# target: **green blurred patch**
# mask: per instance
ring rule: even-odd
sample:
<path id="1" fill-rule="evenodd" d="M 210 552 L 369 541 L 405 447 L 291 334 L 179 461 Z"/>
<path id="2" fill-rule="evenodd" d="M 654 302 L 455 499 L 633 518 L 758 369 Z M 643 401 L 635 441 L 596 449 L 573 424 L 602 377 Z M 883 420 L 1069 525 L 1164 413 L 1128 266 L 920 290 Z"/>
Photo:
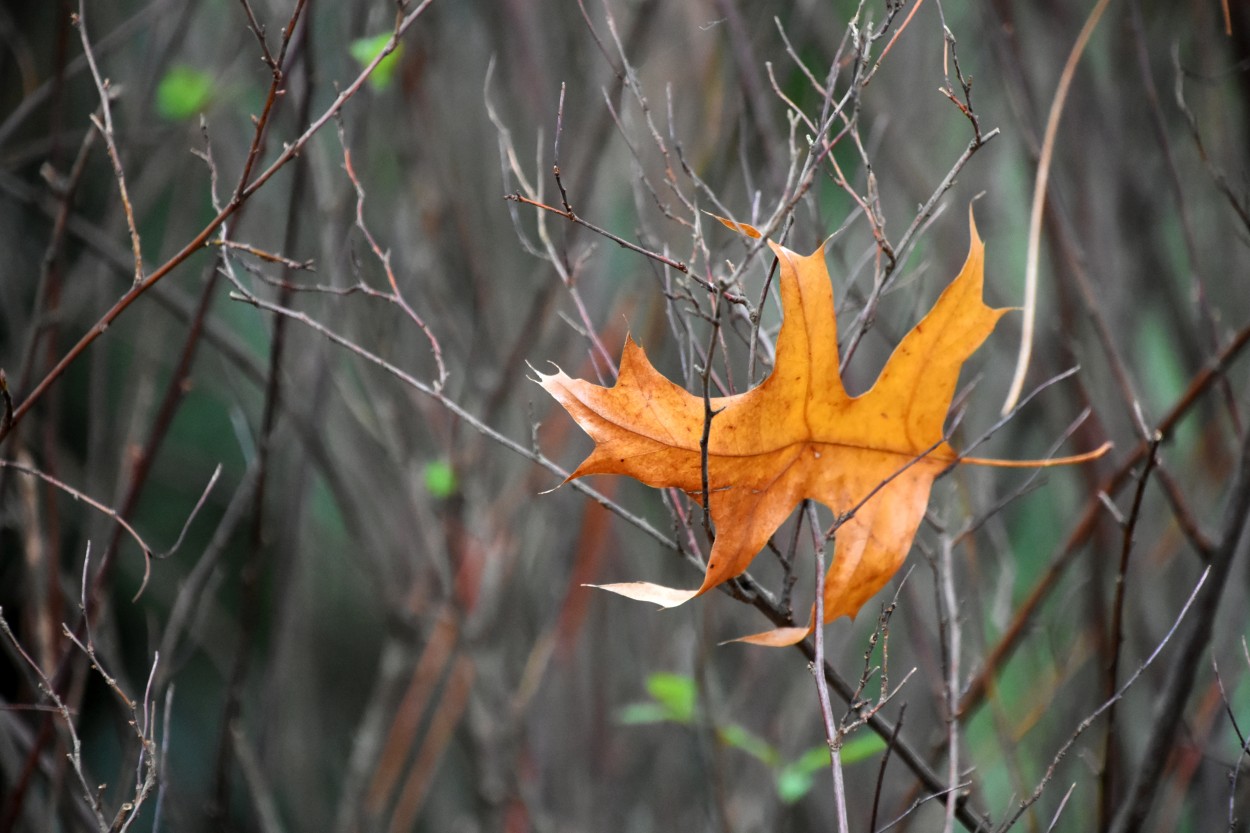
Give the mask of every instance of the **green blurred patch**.
<path id="1" fill-rule="evenodd" d="M 810 748 L 798 758 L 781 766 L 776 775 L 776 789 L 781 800 L 786 803 L 793 803 L 802 798 L 813 786 L 818 773 L 829 768 L 831 761 L 829 750 L 826 744 Z M 841 758 L 844 767 L 869 759 L 886 748 L 886 743 L 878 734 L 866 732 L 842 745 Z"/>
<path id="2" fill-rule="evenodd" d="M 423 476 L 425 488 L 435 498 L 444 499 L 452 496 L 458 489 L 458 481 L 454 470 L 448 462 L 443 460 L 429 461 L 424 467 Z"/>
<path id="3" fill-rule="evenodd" d="M 788 804 L 795 803 L 810 791 L 814 783 L 815 773 L 830 766 L 831 759 L 828 746 L 812 747 L 797 759 L 788 763 L 780 768 L 776 776 L 776 789 L 781 800 Z"/>
<path id="4" fill-rule="evenodd" d="M 775 787 L 780 800 L 788 805 L 797 802 L 812 789 L 817 773 L 829 767 L 831 759 L 828 746 L 824 744 L 810 748 L 794 760 L 786 761 L 777 748 L 739 724 L 731 723 L 713 728 L 717 737 L 725 745 L 748 754 L 773 770 Z M 627 705 L 616 714 L 618 722 L 629 725 L 651 724 L 668 722 L 691 726 L 699 718 L 697 686 L 693 678 L 683 675 L 662 672 L 648 676 L 645 686 L 652 700 Z M 885 748 L 885 741 L 873 733 L 862 733 L 842 746 L 841 758 L 844 766 L 868 759 Z"/>
<path id="5" fill-rule="evenodd" d="M 693 679 L 683 675 L 662 672 L 650 675 L 644 684 L 652 700 L 628 705 L 619 711 L 617 717 L 620 723 L 632 725 L 665 722 L 688 724 L 694 721 L 697 708 L 697 690 Z"/>
<path id="6" fill-rule="evenodd" d="M 351 55 L 363 68 L 367 66 L 384 51 L 391 39 L 391 32 L 359 39 L 352 42 L 349 48 Z M 381 60 L 369 77 L 368 82 L 372 88 L 379 91 L 384 90 L 392 83 L 403 49 L 402 42 L 397 44 L 391 53 Z"/>
<path id="7" fill-rule="evenodd" d="M 159 115 L 168 121 L 184 121 L 194 117 L 205 110 L 211 101 L 215 88 L 213 80 L 207 73 L 186 65 L 175 65 L 168 70 L 158 84 L 156 92 L 156 108 Z"/>
<path id="8" fill-rule="evenodd" d="M 1137 366 L 1145 369 L 1141 375 L 1147 407 L 1156 418 L 1168 410 L 1182 395 L 1188 384 L 1190 375 L 1185 368 L 1177 343 L 1178 335 L 1159 311 L 1152 310 L 1139 319 L 1136 335 L 1136 353 L 1141 358 Z M 1190 448 L 1198 439 L 1198 419 L 1193 419 L 1195 415 L 1192 411 L 1173 433 L 1173 444 Z"/>
<path id="9" fill-rule="evenodd" d="M 718 730 L 718 737 L 728 746 L 742 750 L 769 766 L 775 766 L 780 762 L 778 752 L 764 740 L 738 724 L 730 724 Z"/>

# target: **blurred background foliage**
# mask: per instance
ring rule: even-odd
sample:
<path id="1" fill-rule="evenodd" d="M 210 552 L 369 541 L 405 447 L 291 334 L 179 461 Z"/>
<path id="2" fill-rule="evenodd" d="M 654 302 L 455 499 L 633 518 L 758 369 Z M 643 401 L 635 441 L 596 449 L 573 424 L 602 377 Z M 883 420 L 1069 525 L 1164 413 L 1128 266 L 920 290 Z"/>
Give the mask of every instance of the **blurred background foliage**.
<path id="1" fill-rule="evenodd" d="M 834 816 L 812 676 L 801 654 L 717 644 L 769 626 L 758 612 L 719 593 L 663 614 L 581 585 L 639 578 L 692 587 L 699 575 L 648 535 L 570 488 L 445 405 L 306 326 L 239 300 L 223 269 L 261 298 L 296 310 L 430 385 L 438 376 L 428 337 L 396 301 L 361 225 L 344 147 L 361 186 L 363 226 L 386 254 L 399 291 L 438 341 L 448 373 L 443 395 L 488 428 L 571 469 L 591 444 L 530 380 L 527 363 L 610 380 L 588 326 L 614 360 L 628 330 L 666 373 L 691 387 L 707 323 L 672 298 L 704 292 L 677 272 L 563 220 L 503 199 L 523 187 L 506 154 L 554 206 L 553 143 L 563 84 L 559 163 L 573 209 L 603 229 L 721 277 L 743 259 L 742 241 L 685 209 L 677 194 L 757 224 L 786 196 L 788 170 L 808 140 L 783 97 L 815 119 L 824 102 L 796 58 L 823 83 L 854 18 L 868 32 L 896 7 L 852 2 L 434 1 L 332 122 L 229 220 L 229 239 L 286 261 L 205 245 L 135 302 L 50 388 L 0 445 L 0 457 L 69 485 L 123 515 L 160 556 L 150 562 L 110 516 L 12 465 L 0 470 L 0 607 L 15 636 L 0 653 L 0 830 L 82 830 L 98 826 L 66 756 L 72 740 L 31 666 L 53 679 L 81 742 L 83 768 L 105 814 L 140 830 L 831 830 Z M 1043 229 L 1037 339 L 1027 389 L 1079 364 L 1010 419 L 977 454 L 1040 458 L 1088 408 L 1062 454 L 1116 442 L 1101 462 L 1043 473 L 965 467 L 940 482 L 906 572 L 857 620 L 828 627 L 828 660 L 846 679 L 859 679 L 880 606 L 897 597 L 888 635 L 890 683 L 916 670 L 883 711 L 945 779 L 949 658 L 935 553 L 947 533 L 974 524 L 955 546 L 960 686 L 988 683 L 958 722 L 960 791 L 983 818 L 1009 820 L 1080 723 L 1108 698 L 1107 669 L 1118 655 L 1120 684 L 1158 647 L 1231 525 L 1222 520 L 1250 402 L 1241 350 L 1250 316 L 1246 151 L 1250 130 L 1250 14 L 1243 2 L 1111 2 L 1077 67 L 1058 131 Z M 940 90 L 954 77 L 952 42 L 983 131 L 1002 131 L 972 156 L 909 252 L 847 374 L 858 392 L 963 261 L 969 202 L 988 245 L 987 298 L 995 307 L 1021 304 L 1032 187 L 1046 118 L 1063 65 L 1092 3 L 905 3 L 872 55 L 891 49 L 858 99 L 856 137 L 832 150 L 853 191 L 878 198 L 885 233 L 896 241 L 972 139 L 969 121 Z M 133 282 L 134 264 L 115 176 L 91 117 L 100 104 L 68 2 L 0 7 L 0 362 L 17 405 Z M 116 139 L 148 274 L 198 235 L 242 171 L 272 78 L 243 4 L 232 0 L 123 0 L 86 6 L 85 29 L 111 93 Z M 1250 810 L 1242 748 L 1250 717 L 1246 552 L 1235 557 L 1195 668 L 1167 646 L 1116 708 L 1078 739 L 1018 828 L 1102 830 L 1131 794 L 1163 696 L 1179 673 L 1193 679 L 1142 830 L 1231 830 Z M 280 94 L 259 147 L 260 171 L 389 43 L 394 4 L 309 0 L 290 40 Z M 861 309 L 881 257 L 863 213 L 826 164 L 785 231 L 792 248 L 826 247 L 844 329 Z M 850 735 L 845 756 L 852 830 L 882 827 L 931 793 L 870 728 Z M 959 446 L 993 426 L 1012 374 L 1021 318 L 1013 314 L 967 366 Z M 602 478 L 590 485 L 668 535 L 680 532 L 671 495 Z M 1117 569 L 1136 484 L 1144 439 L 1158 425 L 1168 430 L 1138 516 L 1127 574 Z M 122 691 L 155 741 L 158 780 L 131 820 L 141 750 Z M 90 607 L 93 646 L 116 691 L 60 630 L 80 622 L 83 579 L 100 590 Z M 250 0 L 275 55 L 293 4 Z M 911 810 L 898 829 L 938 830 L 944 799 Z M 796 610 L 811 600 L 810 552 L 800 552 Z M 765 588 L 786 580 L 768 556 L 752 572 Z M 757 298 L 770 264 L 757 258 L 743 284 Z M 1118 577 L 1125 587 L 1120 644 L 1112 622 Z M 745 379 L 745 350 L 735 341 L 728 364 Z M 854 68 L 843 50 L 839 95 Z"/>

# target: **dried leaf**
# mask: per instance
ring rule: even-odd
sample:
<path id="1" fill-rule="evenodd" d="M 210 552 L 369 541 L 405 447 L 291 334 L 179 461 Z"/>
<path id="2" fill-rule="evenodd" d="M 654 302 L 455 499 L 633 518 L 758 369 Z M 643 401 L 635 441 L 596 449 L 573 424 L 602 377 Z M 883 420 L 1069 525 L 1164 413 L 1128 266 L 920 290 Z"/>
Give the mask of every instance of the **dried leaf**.
<path id="1" fill-rule="evenodd" d="M 833 292 L 822 249 L 806 257 L 768 241 L 779 262 L 783 317 L 772 373 L 756 388 L 736 396 L 711 398 L 713 416 L 707 446 L 708 500 L 716 534 L 702 585 L 695 590 L 680 590 L 643 582 L 602 586 L 622 595 L 668 607 L 679 605 L 742 573 L 796 506 L 808 497 L 828 506 L 840 520 L 833 562 L 824 581 L 824 621 L 855 614 L 900 568 L 924 513 L 934 478 L 959 457 L 943 438 L 943 428 L 963 362 L 981 345 L 1005 310 L 988 308 L 982 301 L 984 249 L 973 223 L 967 262 L 930 311 L 898 345 L 872 389 L 857 397 L 848 396 L 841 381 Z M 556 372 L 539 380 L 595 442 L 595 448 L 568 479 L 594 474 L 624 474 L 655 487 L 676 487 L 702 502 L 704 401 L 660 375 L 633 339 L 627 339 L 616 385 L 606 388 Z M 744 640 L 773 646 L 793 644 L 810 632 L 810 627 L 773 630 Z M 750 236 L 755 229 L 721 221 Z"/>

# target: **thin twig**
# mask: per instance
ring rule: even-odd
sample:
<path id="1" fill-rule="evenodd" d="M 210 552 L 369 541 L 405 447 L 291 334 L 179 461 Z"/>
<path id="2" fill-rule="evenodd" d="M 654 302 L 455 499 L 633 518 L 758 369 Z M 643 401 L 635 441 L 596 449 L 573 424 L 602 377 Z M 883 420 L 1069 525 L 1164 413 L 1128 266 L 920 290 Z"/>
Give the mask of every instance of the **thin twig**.
<path id="1" fill-rule="evenodd" d="M 711 525 L 711 514 L 709 487 L 709 454 L 710 436 L 713 418 L 723 409 L 713 409 L 711 405 L 710 387 L 712 374 L 712 364 L 720 326 L 720 318 L 721 306 L 715 294 L 712 300 L 714 310 L 711 334 L 702 369 L 702 386 L 703 420 L 700 442 L 701 480 L 701 494 L 703 510 L 703 525 L 707 541 L 711 544 L 714 539 L 714 532 Z"/>
<path id="2" fill-rule="evenodd" d="M 953 547 L 952 536 L 944 533 L 940 538 L 937 568 L 939 573 L 942 650 L 946 668 L 944 691 L 946 711 L 946 759 L 949 791 L 946 800 L 946 812 L 943 831 L 949 833 L 953 830 L 956 792 L 956 788 L 960 781 L 959 754 L 959 719 L 957 707 L 960 682 L 961 629 L 956 593 L 952 553 Z"/>
<path id="3" fill-rule="evenodd" d="M 622 238 L 586 220 L 578 215 L 570 208 L 564 209 L 548 205 L 515 192 L 505 195 L 505 199 L 537 208 L 541 210 L 561 216 L 568 220 L 610 240 L 623 248 L 644 256 L 683 273 L 690 274 L 690 269 L 686 264 L 645 248 Z"/>
<path id="4" fill-rule="evenodd" d="M 847 815 L 846 796 L 840 753 L 845 735 L 835 721 L 829 696 L 828 683 L 822 671 L 825 663 L 824 637 L 825 550 L 829 538 L 821 536 L 814 506 L 811 501 L 805 501 L 804 506 L 813 538 L 816 589 L 814 603 L 814 656 L 811 667 L 816 683 L 819 704 L 830 754 L 830 767 L 833 781 L 835 810 L 837 817 L 837 829 L 839 833 L 848 833 L 849 827 Z"/>
<path id="5" fill-rule="evenodd" d="M 1210 574 L 1212 580 L 1205 592 L 1198 597 L 1198 610 L 1195 624 L 1182 640 L 1176 661 L 1155 703 L 1154 715 L 1142 754 L 1141 762 L 1110 829 L 1111 833 L 1127 833 L 1140 828 L 1153 802 L 1175 733 L 1181 721 L 1185 705 L 1197 678 L 1196 670 L 1204 655 L 1212 635 L 1216 616 L 1238 547 L 1250 522 L 1250 432 L 1245 432 L 1222 518 L 1220 538 L 1204 575 Z"/>
<path id="6" fill-rule="evenodd" d="M 174 544 L 166 551 L 156 556 L 162 559 L 171 557 L 179 550 L 191 525 L 200 512 L 217 482 L 222 472 L 222 465 L 218 464 L 196 503 L 188 515 Z"/>
<path id="7" fill-rule="evenodd" d="M 947 796 L 952 790 L 948 788 L 933 792 L 915 799 L 909 807 L 897 817 L 882 827 L 876 830 L 876 833 L 885 833 L 900 824 L 917 809 L 927 802 Z M 968 785 L 966 783 L 956 786 L 956 791 L 965 789 Z"/>
<path id="8" fill-rule="evenodd" d="M 1228 776 L 1229 788 L 1228 833 L 1233 833 L 1236 829 L 1236 809 L 1237 787 L 1243 760 L 1250 749 L 1250 742 L 1241 730 L 1230 702 L 1217 663 L 1213 656 L 1212 661 L 1213 674 L 1220 694 L 1222 705 L 1240 745 L 1240 750 L 1232 769 Z"/>
<path id="9" fill-rule="evenodd" d="M 1001 825 L 1000 830 L 1006 830 L 1013 826 L 1023 813 L 1038 800 L 1054 775 L 1059 764 L 1082 734 L 1109 708 L 1122 697 L 1136 682 L 1150 665 L 1154 662 L 1177 631 L 1211 574 L 1211 567 L 1204 570 L 1169 630 L 1150 655 L 1113 695 L 1080 723 L 1072 734 L 1056 753 L 1032 795 L 1020 802 L 1014 813 Z"/>
<path id="10" fill-rule="evenodd" d="M 91 497 L 85 493 L 38 469 L 16 461 L 0 459 L 0 468 L 7 468 L 39 479 L 109 517 L 131 537 L 142 550 L 145 560 L 145 567 L 143 580 L 139 589 L 139 595 L 146 585 L 150 572 L 150 560 L 153 556 L 154 551 L 120 513 L 111 507 Z"/>
<path id="11" fill-rule="evenodd" d="M 382 250 L 365 223 L 364 214 L 365 190 L 354 170 L 351 159 L 351 152 L 346 143 L 345 131 L 340 120 L 338 134 L 343 153 L 344 167 L 357 195 L 355 219 L 355 224 L 365 238 L 372 252 L 383 268 L 392 292 L 387 297 L 402 310 L 426 337 L 437 369 L 436 389 L 440 389 L 445 385 L 448 375 L 440 343 L 426 322 L 411 306 L 400 289 L 390 261 L 390 253 Z"/>
<path id="12" fill-rule="evenodd" d="M 378 64 L 395 49 L 400 38 L 428 7 L 433 0 L 423 0 L 420 4 L 399 19 L 391 38 L 377 56 L 365 66 L 355 80 L 340 93 L 322 114 L 305 129 L 294 141 L 287 144 L 275 160 L 257 176 L 249 181 L 243 175 L 233 198 L 190 240 L 163 264 L 119 298 L 25 397 L 15 410 L 8 431 L 0 431 L 0 443 L 11 433 L 13 428 L 45 393 L 86 350 L 137 299 L 206 244 L 221 226 L 241 208 L 243 204 L 300 153 L 309 140 L 321 130 L 363 86 Z M 265 121 L 271 111 L 267 110 L 259 119 Z M 250 160 L 243 173 L 250 173 Z"/>
<path id="13" fill-rule="evenodd" d="M 1022 391 L 1031 355 L 1036 316 L 1039 253 L 1042 215 L 1049 183 L 1049 175 L 1059 124 L 1076 67 L 1096 26 L 1110 0 L 1098 0 L 1083 25 L 1064 65 L 1048 116 L 1034 186 L 1026 257 L 1025 296 L 1023 308 L 1021 342 L 1016 368 L 1008 394 L 1002 408 L 1002 414 L 1011 410 Z"/>
<path id="14" fill-rule="evenodd" d="M 1017 609 L 1011 621 L 965 690 L 960 703 L 960 714 L 966 714 L 981 703 L 988 690 L 989 682 L 1012 655 L 1026 634 L 1034 616 L 1054 589 L 1082 546 L 1093 533 L 1102 508 L 1101 494 L 1114 495 L 1127 481 L 1133 467 L 1144 460 L 1149 448 L 1149 441 L 1140 441 L 1129 453 L 1116 470 L 1109 475 L 1093 490 L 1082 514 L 1053 557 L 1044 574 Z M 1201 399 L 1203 394 L 1222 377 L 1225 370 L 1250 344 L 1250 326 L 1246 326 L 1233 337 L 1218 356 L 1196 375 L 1156 426 L 1166 441 L 1180 422 Z"/>
<path id="15" fill-rule="evenodd" d="M 384 370 L 415 390 L 433 398 L 465 424 L 488 439 L 508 449 L 563 479 L 568 477 L 567 471 L 540 453 L 510 438 L 484 423 L 445 393 L 336 332 L 301 311 L 284 308 L 240 290 L 230 297 L 269 312 L 292 318 L 364 360 Z M 696 552 L 683 549 L 644 518 L 630 511 L 580 480 L 567 481 L 569 487 L 587 496 L 681 557 L 701 573 L 706 569 Z M 747 572 L 722 586 L 725 592 L 754 606 L 777 626 L 794 626 L 793 618 L 777 602 L 769 591 L 757 583 Z M 942 780 L 928 766 L 922 754 L 898 737 L 895 749 L 901 760 L 930 790 L 937 792 L 945 789 Z M 956 815 L 969 831 L 989 831 L 990 824 L 969 807 L 962 797 Z M 825 677 L 848 703 L 853 697 L 853 691 L 827 662 L 823 665 Z M 884 739 L 894 734 L 894 726 L 877 712 L 867 718 L 868 725 Z M 795 647 L 813 660 L 811 643 L 805 640 Z"/>
<path id="16" fill-rule="evenodd" d="M 896 263 L 906 263 L 911 250 L 918 238 L 918 233 L 938 206 L 942 198 L 954 185 L 959 175 L 974 155 L 988 142 L 1000 135 L 1000 130 L 996 128 L 970 141 L 960 156 L 922 206 L 910 225 L 894 246 Z M 879 284 L 875 284 L 871 294 L 852 325 L 840 365 L 840 371 L 845 371 L 859 343 L 875 319 L 875 313 L 881 297 L 892 284 L 888 273 Z"/>
<path id="17" fill-rule="evenodd" d="M 903 724 L 907 704 L 903 703 L 899 710 L 898 718 L 895 722 L 890 736 L 886 742 L 886 748 L 882 756 L 875 787 L 869 827 L 869 831 L 876 831 L 880 802 L 886 769 Z"/>
<path id="18" fill-rule="evenodd" d="M 1123 640 L 1123 618 L 1129 560 L 1132 550 L 1134 536 L 1150 474 L 1156 463 L 1161 434 L 1157 433 L 1152 441 L 1144 467 L 1139 477 L 1130 512 L 1123 529 L 1120 559 L 1115 581 L 1110 638 L 1110 662 L 1106 670 L 1104 695 L 1110 697 L 1116 689 L 1119 662 Z M 1100 828 L 1105 829 L 1111 817 L 1118 757 L 1116 725 L 1116 710 L 1114 702 L 1108 709 L 1100 784 Z"/>
<path id="19" fill-rule="evenodd" d="M 1175 76 L 1174 95 L 1178 106 L 1184 116 L 1194 142 L 1195 147 L 1210 177 L 1235 213 L 1246 231 L 1250 232 L 1250 203 L 1232 187 L 1228 177 L 1220 168 L 1211 157 L 1198 125 L 1196 117 L 1186 101 L 1184 91 L 1184 80 L 1185 72 L 1181 66 L 1179 55 L 1179 43 L 1173 46 L 1172 57 Z"/>
<path id="20" fill-rule="evenodd" d="M 218 239 L 209 242 L 207 245 L 223 248 L 233 252 L 243 252 L 264 261 L 276 264 L 293 271 L 316 271 L 314 260 L 296 261 L 278 254 L 268 252 L 250 244 L 238 242 L 227 239 Z"/>
<path id="21" fill-rule="evenodd" d="M 51 700 L 57 713 L 61 716 L 70 739 L 70 751 L 68 757 L 87 803 L 95 819 L 98 831 L 106 831 L 109 826 L 105 819 L 97 792 L 89 783 L 84 770 L 81 753 L 81 743 L 75 728 L 75 724 L 69 710 L 46 674 L 38 664 L 25 650 L 11 629 L 0 607 L 0 630 L 38 678 L 40 691 Z"/>
<path id="22" fill-rule="evenodd" d="M 108 79 L 103 77 L 96 63 L 86 26 L 86 0 L 79 0 L 78 12 L 72 19 L 79 32 L 84 54 L 90 69 L 100 101 L 102 117 L 98 118 L 93 114 L 90 119 L 104 138 L 118 188 L 130 238 L 134 263 L 134 282 L 137 286 L 144 281 L 143 259 L 140 239 L 127 187 L 122 162 L 116 143 L 110 103 L 115 94 Z"/>
<path id="23" fill-rule="evenodd" d="M 1063 811 L 1067 804 L 1078 782 L 1073 782 L 1065 793 L 1060 803 L 1052 817 L 1051 821 L 1047 828 L 1047 833 L 1051 833 L 1055 828 Z"/>

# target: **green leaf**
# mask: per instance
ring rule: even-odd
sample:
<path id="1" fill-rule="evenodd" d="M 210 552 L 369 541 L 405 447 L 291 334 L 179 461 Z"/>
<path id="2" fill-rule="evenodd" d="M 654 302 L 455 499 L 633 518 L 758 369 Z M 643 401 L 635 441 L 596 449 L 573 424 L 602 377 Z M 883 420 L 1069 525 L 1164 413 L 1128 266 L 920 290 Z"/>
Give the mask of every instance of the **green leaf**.
<path id="1" fill-rule="evenodd" d="M 629 725 L 641 725 L 668 722 L 671 716 L 669 710 L 661 704 L 652 702 L 642 702 L 628 705 L 620 709 L 617 713 L 617 721 L 622 724 Z"/>
<path id="2" fill-rule="evenodd" d="M 791 804 L 799 800 L 811 790 L 814 781 L 812 773 L 798 768 L 792 764 L 783 767 L 778 772 L 776 778 L 776 787 L 779 798 L 783 803 Z"/>
<path id="3" fill-rule="evenodd" d="M 831 762 L 829 747 L 824 744 L 811 748 L 798 758 L 786 766 L 795 768 L 801 771 L 810 773 L 828 767 Z"/>
<path id="4" fill-rule="evenodd" d="M 779 760 L 779 756 L 775 749 L 765 741 L 738 724 L 731 724 L 718 730 L 719 737 L 726 745 L 739 749 L 751 755 L 769 766 L 775 766 Z"/>
<path id="5" fill-rule="evenodd" d="M 428 492 L 435 498 L 444 499 L 453 495 L 459 486 L 454 470 L 447 461 L 437 460 L 426 463 L 423 473 L 424 484 Z"/>
<path id="6" fill-rule="evenodd" d="M 351 42 L 350 53 L 363 69 L 367 66 L 386 48 L 392 37 L 391 33 L 384 33 L 376 36 L 361 38 Z M 397 44 L 394 50 L 378 64 L 368 79 L 370 85 L 376 90 L 385 90 L 393 80 L 403 48 L 402 42 Z"/>
<path id="7" fill-rule="evenodd" d="M 831 759 L 828 745 L 821 744 L 806 751 L 798 758 L 786 764 L 779 769 L 776 776 L 776 788 L 780 799 L 787 804 L 797 802 L 813 787 L 815 773 L 829 767 Z"/>
<path id="8" fill-rule="evenodd" d="M 618 722 L 625 724 L 646 724 L 663 722 L 692 723 L 697 712 L 697 689 L 693 678 L 671 673 L 655 673 L 647 678 L 645 685 L 653 700 L 649 702 L 634 703 L 624 707 L 617 714 Z"/>
<path id="9" fill-rule="evenodd" d="M 841 751 L 841 758 L 844 765 L 850 765 L 872 757 L 886 748 L 886 741 L 875 733 L 864 733 L 859 737 L 844 744 Z M 821 766 L 827 765 L 829 761 L 827 750 L 823 749 L 825 756 Z"/>
<path id="10" fill-rule="evenodd" d="M 786 764 L 779 769 L 776 776 L 776 788 L 780 799 L 787 804 L 796 802 L 810 791 L 814 783 L 815 774 L 829 768 L 831 760 L 828 746 L 823 744 L 809 749 L 798 758 Z M 843 745 L 841 751 L 841 758 L 843 765 L 853 764 L 869 758 L 885 748 L 885 741 L 876 734 L 867 733 Z"/>
<path id="11" fill-rule="evenodd" d="M 185 65 L 175 65 L 169 69 L 161 79 L 156 90 L 156 109 L 160 116 L 171 121 L 182 121 L 192 118 L 201 112 L 208 106 L 214 91 L 213 79 L 206 73 Z"/>
<path id="12" fill-rule="evenodd" d="M 650 675 L 647 679 L 646 686 L 648 693 L 668 711 L 668 719 L 682 723 L 690 723 L 694 719 L 697 703 L 697 691 L 695 682 L 692 678 L 682 675 L 661 672 Z"/>

